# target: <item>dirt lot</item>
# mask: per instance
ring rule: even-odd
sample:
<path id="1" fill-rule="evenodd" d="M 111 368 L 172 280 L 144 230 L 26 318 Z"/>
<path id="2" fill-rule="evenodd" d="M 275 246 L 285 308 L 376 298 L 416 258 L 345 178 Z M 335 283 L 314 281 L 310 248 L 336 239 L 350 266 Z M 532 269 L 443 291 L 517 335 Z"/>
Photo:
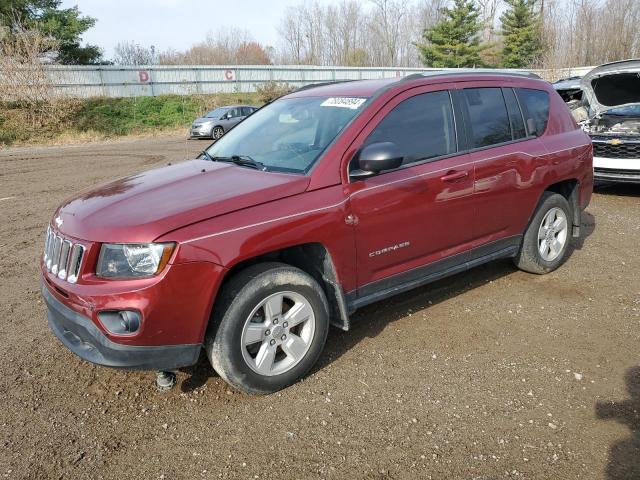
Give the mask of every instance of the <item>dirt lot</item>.
<path id="1" fill-rule="evenodd" d="M 64 349 L 48 330 L 39 290 L 38 261 L 43 245 L 43 230 L 55 207 L 68 195 L 98 182 L 187 157 L 207 144 L 171 137 L 75 147 L 17 149 L 0 152 L 0 366 L 0 478 L 336 478 L 524 478 L 533 479 L 640 478 L 640 187 L 601 188 L 584 217 L 583 236 L 564 268 L 540 277 L 516 271 L 509 261 L 495 263 L 363 309 L 356 314 L 357 326 L 349 332 L 332 331 L 319 365 L 306 380 L 273 396 L 253 397 L 231 391 L 202 358 L 196 367 L 179 373 L 177 389 L 161 395 L 154 389 L 152 374 L 119 371 L 91 366 Z"/>

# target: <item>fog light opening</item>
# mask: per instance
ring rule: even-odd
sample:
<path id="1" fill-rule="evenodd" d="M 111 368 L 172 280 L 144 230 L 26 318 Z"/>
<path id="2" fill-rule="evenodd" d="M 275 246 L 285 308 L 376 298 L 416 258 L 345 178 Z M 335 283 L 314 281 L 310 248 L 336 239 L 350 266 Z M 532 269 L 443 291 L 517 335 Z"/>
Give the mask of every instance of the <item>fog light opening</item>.
<path id="1" fill-rule="evenodd" d="M 120 335 L 128 335 L 136 333 L 140 329 L 141 321 L 141 317 L 139 312 L 132 310 L 121 310 L 117 311 L 104 311 L 98 313 L 98 318 L 103 325 L 110 333 Z"/>

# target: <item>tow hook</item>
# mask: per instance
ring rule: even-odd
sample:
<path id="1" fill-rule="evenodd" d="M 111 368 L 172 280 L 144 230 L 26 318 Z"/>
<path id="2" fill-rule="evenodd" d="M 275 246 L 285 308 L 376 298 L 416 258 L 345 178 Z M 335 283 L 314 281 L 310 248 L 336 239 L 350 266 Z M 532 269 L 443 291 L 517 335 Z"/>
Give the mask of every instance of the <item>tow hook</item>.
<path id="1" fill-rule="evenodd" d="M 176 373 L 173 371 L 158 371 L 156 378 L 156 386 L 158 390 L 162 392 L 170 390 L 176 385 Z"/>

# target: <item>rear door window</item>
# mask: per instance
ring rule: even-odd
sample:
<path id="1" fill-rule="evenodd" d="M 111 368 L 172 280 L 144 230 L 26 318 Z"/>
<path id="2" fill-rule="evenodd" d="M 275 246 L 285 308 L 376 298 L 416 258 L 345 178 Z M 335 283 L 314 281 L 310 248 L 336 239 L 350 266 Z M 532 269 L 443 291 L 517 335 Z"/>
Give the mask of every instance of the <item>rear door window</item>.
<path id="1" fill-rule="evenodd" d="M 546 129 L 549 113 L 549 96 L 547 92 L 541 90 L 521 88 L 517 88 L 516 93 L 524 114 L 527 127 L 529 134 L 539 136 L 543 134 Z"/>
<path id="2" fill-rule="evenodd" d="M 506 104 L 510 122 L 512 131 L 512 135 L 514 140 L 525 138 L 527 135 L 522 113 L 512 88 L 503 88 L 502 90 Z"/>
<path id="3" fill-rule="evenodd" d="M 409 164 L 419 161 L 455 153 L 457 149 L 455 126 L 451 99 L 448 91 L 437 91 L 414 96 L 403 101 L 387 114 L 366 139 L 364 145 L 380 142 L 393 142 L 399 147 L 403 154 L 404 159 L 403 164 Z"/>
<path id="4" fill-rule="evenodd" d="M 473 88 L 463 90 L 465 100 L 469 115 L 470 125 L 470 137 L 471 148 L 478 148 L 512 141 L 511 127 L 504 99 L 500 88 Z"/>

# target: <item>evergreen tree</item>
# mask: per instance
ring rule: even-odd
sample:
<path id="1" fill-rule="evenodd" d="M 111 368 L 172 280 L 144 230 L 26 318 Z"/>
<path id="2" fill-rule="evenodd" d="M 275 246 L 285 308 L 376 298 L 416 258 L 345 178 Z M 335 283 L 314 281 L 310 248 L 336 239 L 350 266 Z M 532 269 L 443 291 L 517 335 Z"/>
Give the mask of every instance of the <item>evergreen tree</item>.
<path id="1" fill-rule="evenodd" d="M 540 37 L 540 15 L 535 8 L 536 0 L 504 0 L 509 7 L 501 16 L 501 33 L 503 38 L 502 59 L 502 66 L 510 68 L 523 68 L 532 66 L 539 58 L 543 50 L 543 46 Z"/>
<path id="2" fill-rule="evenodd" d="M 454 0 L 453 8 L 442 8 L 443 19 L 432 27 L 425 30 L 423 34 L 424 43 L 416 45 L 419 50 L 422 61 L 425 66 L 438 68 L 469 67 L 477 67 L 483 65 L 479 54 L 488 46 L 479 44 L 479 33 L 481 29 L 481 24 L 479 20 L 479 11 L 472 0 Z"/>
<path id="3" fill-rule="evenodd" d="M 94 64 L 100 62 L 102 53 L 99 47 L 92 45 L 81 46 L 81 35 L 97 22 L 94 18 L 82 15 L 77 7 L 62 8 L 62 0 L 0 0 L 0 27 L 8 27 L 11 31 L 14 22 L 18 22 L 24 28 L 35 28 L 52 37 L 56 42 L 55 60 L 59 63 L 66 64 Z"/>

